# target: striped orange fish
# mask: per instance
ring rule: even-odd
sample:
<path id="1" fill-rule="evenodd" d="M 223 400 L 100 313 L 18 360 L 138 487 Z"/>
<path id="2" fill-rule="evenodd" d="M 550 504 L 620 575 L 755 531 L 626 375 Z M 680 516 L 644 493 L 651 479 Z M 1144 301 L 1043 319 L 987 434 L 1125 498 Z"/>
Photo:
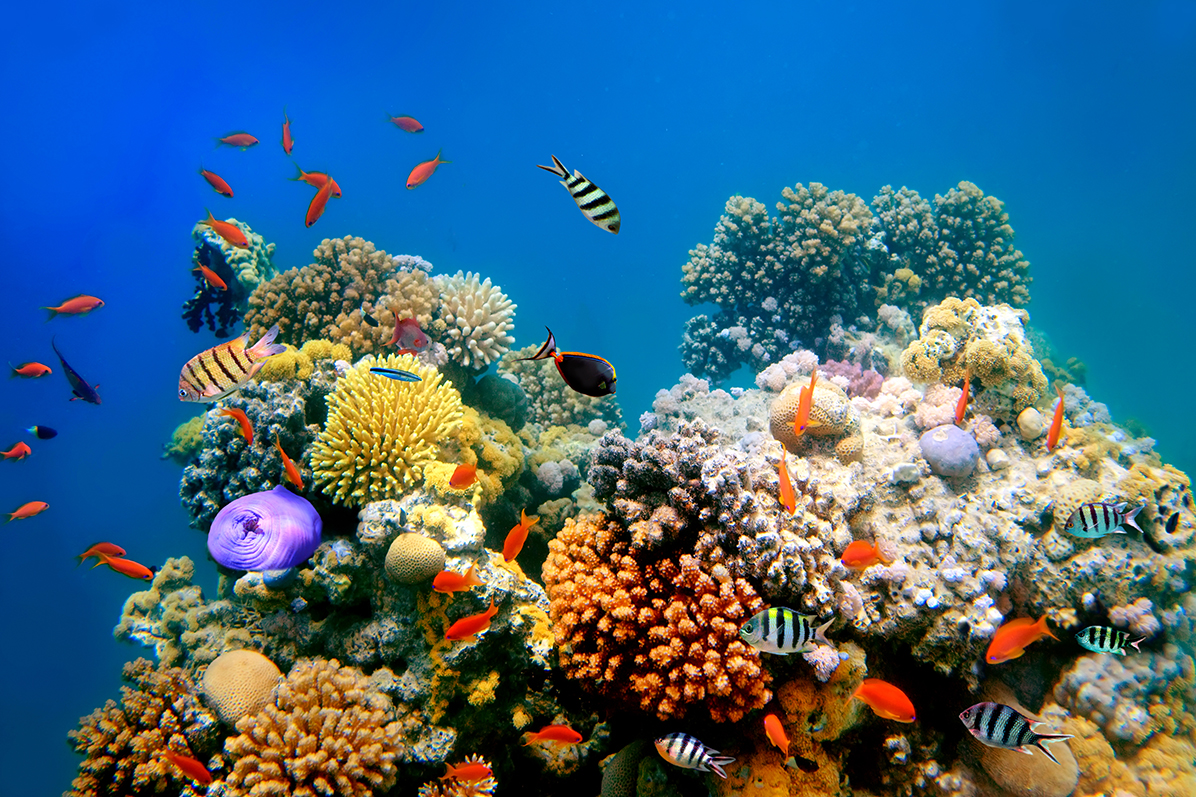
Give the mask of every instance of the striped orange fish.
<path id="1" fill-rule="evenodd" d="M 246 349 L 249 333 L 200 353 L 187 362 L 182 368 L 179 381 L 179 397 L 181 401 L 202 402 L 213 402 L 225 397 L 238 390 L 250 381 L 263 365 L 266 358 L 286 351 L 284 345 L 272 343 L 280 330 L 276 323 L 256 344 Z"/>

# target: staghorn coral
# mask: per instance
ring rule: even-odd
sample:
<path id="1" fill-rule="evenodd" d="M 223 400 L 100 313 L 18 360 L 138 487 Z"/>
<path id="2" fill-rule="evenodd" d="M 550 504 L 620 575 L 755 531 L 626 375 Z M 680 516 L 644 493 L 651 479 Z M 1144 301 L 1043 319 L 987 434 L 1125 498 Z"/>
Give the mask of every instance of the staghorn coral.
<path id="1" fill-rule="evenodd" d="M 622 413 L 615 396 L 595 397 L 587 396 L 570 389 L 565 383 L 551 359 L 538 361 L 524 360 L 538 352 L 539 344 L 533 345 L 509 352 L 501 358 L 497 367 L 500 376 L 520 386 L 526 395 L 528 403 L 527 422 L 548 426 L 586 425 L 597 418 L 613 426 L 622 426 Z"/>
<path id="2" fill-rule="evenodd" d="M 185 671 L 174 667 L 156 667 L 148 659 L 140 658 L 124 665 L 120 704 L 110 700 L 100 709 L 81 719 L 79 728 L 68 732 L 71 746 L 85 757 L 67 795 L 74 797 L 158 793 L 185 785 L 190 780 L 158 753 L 168 750 L 204 761 L 213 753 L 218 742 L 216 718 L 201 705 L 195 694 L 194 686 Z"/>
<path id="3" fill-rule="evenodd" d="M 277 341 L 298 346 L 309 339 L 324 338 L 349 346 L 355 357 L 380 351 L 393 337 L 395 313 L 400 318 L 414 318 L 426 330 L 438 303 L 435 286 L 427 276 L 432 265 L 419 258 L 403 255 L 393 257 L 361 238 L 346 236 L 341 239 L 325 239 L 313 252 L 314 263 L 302 268 L 288 270 L 261 284 L 251 295 L 245 320 L 254 335 L 260 335 L 276 323 L 281 327 Z M 380 323 L 377 327 L 369 326 L 362 319 L 363 310 Z"/>
<path id="4" fill-rule="evenodd" d="M 244 233 L 249 243 L 249 248 L 233 247 L 205 224 L 196 224 L 192 231 L 192 237 L 198 242 L 192 257 L 197 285 L 195 295 L 184 304 L 183 317 L 192 331 L 197 333 L 204 324 L 220 338 L 228 337 L 246 309 L 249 295 L 264 281 L 274 277 L 277 272 L 271 261 L 276 244 L 266 242 L 246 224 L 235 219 L 229 219 Z M 198 270 L 199 265 L 212 270 L 227 286 L 223 290 L 211 286 Z"/>
<path id="5" fill-rule="evenodd" d="M 440 446 L 460 425 L 462 412 L 459 392 L 437 370 L 408 355 L 388 355 L 382 359 L 364 358 L 339 380 L 329 399 L 328 419 L 313 449 L 311 461 L 316 482 L 336 503 L 361 506 L 369 501 L 397 497 L 422 479 L 424 467 L 435 460 Z M 420 382 L 402 382 L 371 374 L 370 367 L 398 368 L 421 376 Z"/>
<path id="6" fill-rule="evenodd" d="M 440 307 L 431 330 L 443 338 L 450 359 L 469 369 L 480 371 L 506 353 L 514 341 L 512 333 L 514 312 L 517 306 L 488 278 L 482 281 L 477 274 L 457 272 L 454 276 L 436 276 L 432 281 L 440 296 Z"/>

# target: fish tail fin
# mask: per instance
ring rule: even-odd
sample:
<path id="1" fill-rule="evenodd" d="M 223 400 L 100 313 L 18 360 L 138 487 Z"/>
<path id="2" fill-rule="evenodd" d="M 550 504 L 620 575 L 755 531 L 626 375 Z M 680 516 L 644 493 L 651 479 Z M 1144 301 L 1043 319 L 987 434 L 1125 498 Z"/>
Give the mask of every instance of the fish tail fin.
<path id="1" fill-rule="evenodd" d="M 305 174 L 301 167 L 296 163 L 294 163 L 297 172 L 296 176 L 291 178 L 287 178 L 288 180 L 295 181 L 301 181 Z"/>
<path id="2" fill-rule="evenodd" d="M 443 149 L 439 150 L 435 159 L 436 162 L 441 165 L 445 164 L 452 163 L 452 162 L 440 159 L 440 155 L 442 154 L 442 150 Z"/>
<path id="3" fill-rule="evenodd" d="M 725 781 L 727 777 L 724 767 L 732 763 L 736 760 L 734 757 L 726 756 L 712 756 L 709 761 L 709 765 L 712 771 Z"/>
<path id="4" fill-rule="evenodd" d="M 8 520 L 7 518 L 6 523 L 12 522 L 15 518 L 16 514 L 15 512 L 9 512 L 11 513 L 6 513 L 8 516 Z"/>
<path id="5" fill-rule="evenodd" d="M 820 642 L 829 647 L 835 647 L 825 635 L 826 630 L 833 624 L 835 618 L 833 617 L 818 627 L 815 632 L 815 640 Z"/>
<path id="6" fill-rule="evenodd" d="M 17 377 L 17 371 L 16 367 L 12 365 L 11 361 L 9 361 L 8 364 L 11 370 L 10 379 Z M 25 430 L 28 431 L 30 430 Z"/>
<path id="7" fill-rule="evenodd" d="M 48 311 L 48 316 L 46 319 L 47 322 L 54 319 L 59 313 L 56 309 L 49 307 L 40 308 Z"/>
<path id="8" fill-rule="evenodd" d="M 1140 533 L 1144 533 L 1143 529 L 1137 525 L 1135 520 L 1137 515 L 1146 507 L 1143 505 L 1135 508 L 1123 516 L 1123 524 L 1128 526 L 1134 529 Z"/>
<path id="9" fill-rule="evenodd" d="M 279 332 L 279 325 L 276 323 L 249 349 L 245 352 L 255 359 L 262 359 L 273 355 L 282 353 L 286 351 L 285 345 L 273 343 L 274 340 Z"/>
<path id="10" fill-rule="evenodd" d="M 568 171 L 558 159 L 553 154 L 551 157 L 554 165 L 550 167 L 537 164 L 537 167 L 550 172 L 562 178 L 568 178 Z"/>
<path id="11" fill-rule="evenodd" d="M 1060 734 L 1038 734 L 1032 744 L 1044 753 L 1055 764 L 1059 763 L 1055 757 L 1043 743 L 1047 743 L 1069 739 L 1074 737 L 1072 735 Z"/>
<path id="12" fill-rule="evenodd" d="M 1132 642 L 1130 644 L 1136 651 L 1141 652 L 1139 645 L 1146 640 L 1149 636 L 1143 636 L 1142 638 Z"/>
<path id="13" fill-rule="evenodd" d="M 1047 624 L 1047 615 L 1044 614 L 1035 624 L 1042 633 L 1047 636 L 1058 641 L 1058 638 L 1052 633 Z"/>
<path id="14" fill-rule="evenodd" d="M 534 356 L 526 358 L 519 358 L 522 360 L 538 360 L 547 359 L 556 353 L 556 346 L 554 336 L 550 329 L 546 326 L 548 333 L 548 338 Z"/>

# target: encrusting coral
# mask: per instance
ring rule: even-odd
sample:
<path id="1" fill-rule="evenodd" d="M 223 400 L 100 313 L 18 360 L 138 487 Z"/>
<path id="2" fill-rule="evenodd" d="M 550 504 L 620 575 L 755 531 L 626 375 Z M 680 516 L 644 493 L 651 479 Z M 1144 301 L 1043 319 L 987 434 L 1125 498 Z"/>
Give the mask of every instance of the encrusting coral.
<path id="1" fill-rule="evenodd" d="M 514 312 L 517 306 L 488 278 L 483 281 L 480 276 L 471 272 L 466 274 L 459 271 L 453 276 L 436 276 L 432 281 L 440 296 L 440 304 L 436 319 L 429 331 L 442 338 L 451 360 L 467 368 L 480 371 L 506 353 L 514 341 L 512 333 Z"/>
<path id="2" fill-rule="evenodd" d="M 203 443 L 202 432 L 206 416 L 197 416 L 180 424 L 174 431 L 170 442 L 163 445 L 163 459 L 170 458 L 181 464 L 186 464 L 202 450 Z"/>

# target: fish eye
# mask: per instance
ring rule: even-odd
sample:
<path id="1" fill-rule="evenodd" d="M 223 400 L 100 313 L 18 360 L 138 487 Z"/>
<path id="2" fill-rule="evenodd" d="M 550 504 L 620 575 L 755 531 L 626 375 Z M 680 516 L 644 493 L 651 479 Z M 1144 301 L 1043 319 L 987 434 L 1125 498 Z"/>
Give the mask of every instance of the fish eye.
<path id="1" fill-rule="evenodd" d="M 179 390 L 179 395 L 181 398 L 185 398 L 187 396 L 187 392 L 184 388 Z"/>

